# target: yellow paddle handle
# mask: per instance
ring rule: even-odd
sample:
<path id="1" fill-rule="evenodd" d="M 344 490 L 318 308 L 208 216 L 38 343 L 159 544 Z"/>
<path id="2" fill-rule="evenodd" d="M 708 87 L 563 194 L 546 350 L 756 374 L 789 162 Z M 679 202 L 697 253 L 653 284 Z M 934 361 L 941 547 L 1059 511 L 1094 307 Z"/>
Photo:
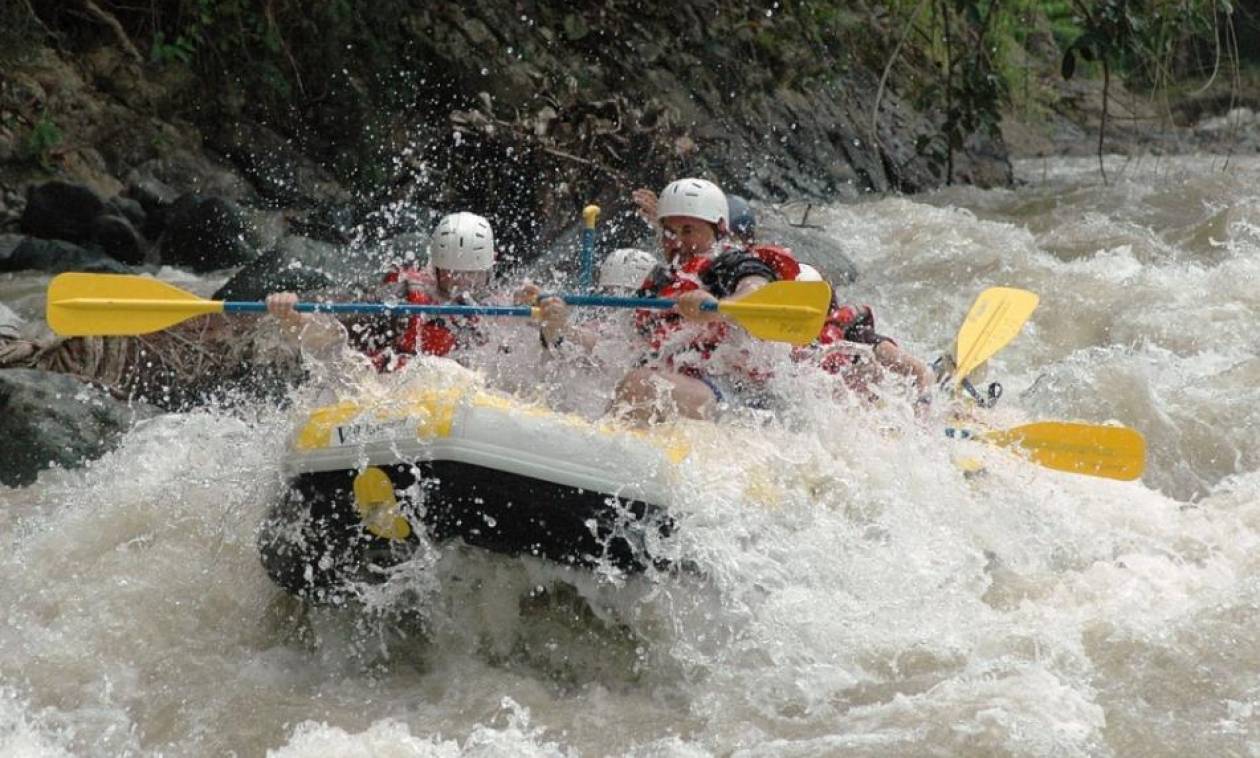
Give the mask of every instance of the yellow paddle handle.
<path id="1" fill-rule="evenodd" d="M 600 207 L 591 203 L 585 207 L 582 212 L 585 227 L 592 230 L 595 228 L 598 217 L 601 211 Z"/>

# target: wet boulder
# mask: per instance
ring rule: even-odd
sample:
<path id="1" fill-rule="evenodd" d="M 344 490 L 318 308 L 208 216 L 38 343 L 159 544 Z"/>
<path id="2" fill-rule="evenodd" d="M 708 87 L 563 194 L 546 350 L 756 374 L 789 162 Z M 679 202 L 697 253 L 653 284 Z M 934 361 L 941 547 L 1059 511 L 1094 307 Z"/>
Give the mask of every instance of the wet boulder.
<path id="1" fill-rule="evenodd" d="M 25 322 L 16 312 L 3 303 L 0 303 L 0 338 L 13 337 L 17 336 L 20 332 Z"/>
<path id="2" fill-rule="evenodd" d="M 105 391 L 66 375 L 30 369 L 0 369 L 0 459 L 5 462 L 0 468 L 0 483 L 12 487 L 26 486 L 35 481 L 40 471 L 54 465 L 66 468 L 77 468 L 109 451 L 116 445 L 120 435 L 140 419 L 152 416 L 157 411 L 149 406 L 118 401 Z"/>
<path id="3" fill-rule="evenodd" d="M 187 267 L 198 273 L 246 264 L 257 256 L 252 232 L 248 224 L 246 215 L 237 204 L 224 197 L 191 195 L 181 196 L 166 212 L 165 229 L 160 241 L 161 264 Z"/>
<path id="4" fill-rule="evenodd" d="M 118 261 L 132 265 L 142 265 L 145 261 L 147 245 L 143 237 L 126 217 L 109 214 L 96 217 L 92 225 L 92 241 L 104 252 Z"/>
<path id="5" fill-rule="evenodd" d="M 230 159 L 235 165 L 254 185 L 262 196 L 276 205 L 304 208 L 345 205 L 350 203 L 351 197 L 336 181 L 331 174 L 305 155 L 290 141 L 265 126 L 246 120 L 233 120 L 209 136 L 210 145 Z"/>
<path id="6" fill-rule="evenodd" d="M 124 194 L 120 194 L 109 199 L 106 203 L 105 214 L 123 217 L 137 229 L 143 229 L 147 223 L 146 213 L 144 207 L 139 201 Z"/>
<path id="7" fill-rule="evenodd" d="M 305 293 L 335 289 L 344 292 L 364 291 L 380 281 L 381 273 L 389 267 L 388 256 L 392 249 L 387 245 L 369 250 L 355 247 L 343 246 L 290 234 L 281 239 L 275 248 L 243 268 L 213 295 L 214 299 L 255 301 L 263 299 L 268 293 L 282 291 Z"/>
<path id="8" fill-rule="evenodd" d="M 92 233 L 92 221 L 106 210 L 105 200 L 88 186 L 61 181 L 51 181 L 37 185 L 31 185 L 28 189 L 26 206 L 20 221 L 20 229 L 24 234 L 79 243 L 90 240 Z"/>
<path id="9" fill-rule="evenodd" d="M 25 240 L 25 236 L 14 234 L 0 234 L 0 270 L 5 270 L 5 263 L 12 255 L 15 249 Z"/>
<path id="10" fill-rule="evenodd" d="M 36 270 L 51 273 L 59 273 L 71 271 L 95 273 L 133 273 L 131 268 L 94 247 L 84 247 L 62 240 L 43 239 L 31 237 L 18 237 L 18 241 L 9 250 L 6 242 L 0 240 L 0 271 Z M 10 239 L 15 235 L 3 235 Z"/>
<path id="11" fill-rule="evenodd" d="M 128 176 L 128 183 L 121 197 L 138 203 L 144 214 L 144 224 L 137 226 L 149 240 L 157 240 L 164 230 L 167 210 L 179 197 L 179 193 L 173 188 L 158 179 L 134 170 Z M 128 215 L 129 220 L 136 224 L 135 220 Z"/>
<path id="12" fill-rule="evenodd" d="M 178 148 L 158 158 L 153 158 L 135 167 L 126 177 L 126 182 L 129 187 L 140 185 L 151 186 L 161 186 L 172 189 L 177 195 L 193 194 L 220 197 L 236 203 L 248 204 L 256 200 L 257 194 L 248 181 L 218 160 L 208 151 L 192 151 Z"/>

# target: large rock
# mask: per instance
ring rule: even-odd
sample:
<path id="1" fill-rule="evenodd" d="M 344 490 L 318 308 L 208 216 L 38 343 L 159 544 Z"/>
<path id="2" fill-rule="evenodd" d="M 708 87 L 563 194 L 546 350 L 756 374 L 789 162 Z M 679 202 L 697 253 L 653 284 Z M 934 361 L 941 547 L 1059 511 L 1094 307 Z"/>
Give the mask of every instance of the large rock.
<path id="1" fill-rule="evenodd" d="M 0 369 L 0 466 L 0 483 L 13 487 L 28 485 L 36 480 L 39 472 L 53 465 L 75 469 L 113 448 L 120 435 L 138 419 L 150 416 L 155 412 L 149 406 L 131 405 L 115 400 L 107 392 L 65 375 L 29 369 Z"/>
<path id="2" fill-rule="evenodd" d="M 71 271 L 97 273 L 132 273 L 132 269 L 97 249 L 81 247 L 69 242 L 28 237 L 21 238 L 6 255 L 7 243 L 0 243 L 0 271 L 36 270 L 51 273 L 59 273 Z M 7 240 L 11 240 L 13 235 L 4 235 Z"/>
<path id="3" fill-rule="evenodd" d="M 375 249 L 349 248 L 298 236 L 287 236 L 276 247 L 239 271 L 213 295 L 213 299 L 253 301 L 262 300 L 268 293 L 282 291 L 305 293 L 333 290 L 348 294 L 368 290 L 381 279 L 381 274 L 395 257 L 393 248 L 387 243 Z"/>
<path id="4" fill-rule="evenodd" d="M 5 304 L 0 303 L 0 337 L 14 337 L 19 334 L 25 322 L 20 316 Z"/>
<path id="5" fill-rule="evenodd" d="M 117 215 L 107 214 L 95 218 L 92 227 L 92 241 L 107 254 L 120 262 L 131 265 L 142 265 L 145 261 L 147 246 L 142 236 L 127 218 Z"/>
<path id="6" fill-rule="evenodd" d="M 123 196 L 138 203 L 144 214 L 143 225 L 139 227 L 147 239 L 157 240 L 165 228 L 167 210 L 180 196 L 176 190 L 153 176 L 146 176 L 134 170 L 129 175 L 129 183 L 123 192 Z"/>
<path id="7" fill-rule="evenodd" d="M 138 200 L 121 193 L 109 199 L 106 203 L 106 214 L 123 217 L 139 230 L 143 230 L 147 222 L 147 216 L 143 205 Z"/>
<path id="8" fill-rule="evenodd" d="M 184 266 L 198 272 L 204 272 L 246 264 L 257 256 L 253 234 L 248 225 L 246 215 L 239 206 L 227 199 L 213 196 L 185 195 L 178 199 L 166 212 L 165 230 L 160 241 L 161 261 L 165 265 Z"/>
<path id="9" fill-rule="evenodd" d="M 18 246 L 26 239 L 24 236 L 16 234 L 0 234 L 0 268 L 3 268 L 4 262 L 10 258 Z"/>
<path id="10" fill-rule="evenodd" d="M 31 185 L 28 190 L 26 207 L 20 222 L 20 229 L 23 233 L 39 237 L 65 240 L 78 243 L 85 242 L 91 238 L 93 220 L 105 211 L 105 201 L 92 189 L 84 185 L 60 181 L 52 181 L 37 185 Z"/>
<path id="11" fill-rule="evenodd" d="M 210 136 L 211 145 L 230 159 L 253 183 L 261 195 L 279 205 L 306 208 L 349 204 L 351 197 L 328 172 L 296 148 L 291 142 L 265 126 L 247 121 L 234 121 L 224 125 Z"/>
<path id="12" fill-rule="evenodd" d="M 158 158 L 151 159 L 135 167 L 126 177 L 126 185 L 131 186 L 151 184 L 153 180 L 181 194 L 193 194 L 222 197 L 237 203 L 250 203 L 256 196 L 256 192 L 249 182 L 227 166 L 214 159 L 210 153 L 178 149 Z"/>

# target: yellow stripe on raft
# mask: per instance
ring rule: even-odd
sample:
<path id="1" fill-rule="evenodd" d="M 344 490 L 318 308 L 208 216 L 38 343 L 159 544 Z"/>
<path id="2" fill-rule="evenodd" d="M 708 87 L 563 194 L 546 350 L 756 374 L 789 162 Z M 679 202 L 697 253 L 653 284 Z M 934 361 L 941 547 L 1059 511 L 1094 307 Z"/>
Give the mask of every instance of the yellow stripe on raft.
<path id="1" fill-rule="evenodd" d="M 450 437 L 455 411 L 464 393 L 460 388 L 413 393 L 406 401 L 390 401 L 369 405 L 348 401 L 314 410 L 297 436 L 294 447 L 300 451 L 308 451 L 351 443 L 345 439 L 334 439 L 334 433 L 345 435 L 347 429 L 353 430 L 356 424 L 362 426 L 365 436 L 371 433 L 368 427 L 402 421 L 414 420 L 416 424 L 415 433 L 420 440 Z M 366 420 L 362 417 L 370 413 L 370 418 Z"/>
<path id="2" fill-rule="evenodd" d="M 370 403 L 347 401 L 313 410 L 297 435 L 294 446 L 297 451 L 306 452 L 376 439 L 397 423 L 414 421 L 416 438 L 421 440 L 444 438 L 451 436 L 455 412 L 468 393 L 464 388 L 411 392 L 406 400 L 393 400 Z M 477 391 L 469 402 L 474 407 L 556 421 L 583 433 L 593 431 L 609 437 L 628 434 L 660 449 L 671 463 L 677 464 L 686 459 L 691 451 L 690 444 L 676 430 L 630 428 L 603 421 L 594 424 L 576 415 L 558 413 L 542 405 L 525 404 L 507 396 Z"/>

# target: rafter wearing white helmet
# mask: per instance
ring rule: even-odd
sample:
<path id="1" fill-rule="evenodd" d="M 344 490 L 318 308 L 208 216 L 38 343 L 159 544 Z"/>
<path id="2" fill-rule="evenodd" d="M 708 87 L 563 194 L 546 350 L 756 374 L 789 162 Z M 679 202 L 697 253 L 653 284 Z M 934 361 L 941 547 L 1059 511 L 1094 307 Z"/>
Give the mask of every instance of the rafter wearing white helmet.
<path id="1" fill-rule="evenodd" d="M 729 208 L 726 196 L 720 188 L 710 181 L 694 178 L 685 178 L 671 182 L 660 194 L 657 205 L 657 214 L 658 222 L 670 217 L 692 217 L 711 223 L 719 228 L 719 238 L 727 232 Z"/>
<path id="2" fill-rule="evenodd" d="M 492 269 L 495 257 L 493 233 L 490 224 L 484 217 L 469 212 L 458 212 L 444 217 L 435 228 L 430 239 L 430 263 L 436 269 L 455 272 L 487 272 Z"/>
<path id="3" fill-rule="evenodd" d="M 638 289 L 658 262 L 657 257 L 644 250 L 631 248 L 622 248 L 609 253 L 600 266 L 599 271 L 598 286 L 605 288 L 622 288 L 632 290 Z"/>

